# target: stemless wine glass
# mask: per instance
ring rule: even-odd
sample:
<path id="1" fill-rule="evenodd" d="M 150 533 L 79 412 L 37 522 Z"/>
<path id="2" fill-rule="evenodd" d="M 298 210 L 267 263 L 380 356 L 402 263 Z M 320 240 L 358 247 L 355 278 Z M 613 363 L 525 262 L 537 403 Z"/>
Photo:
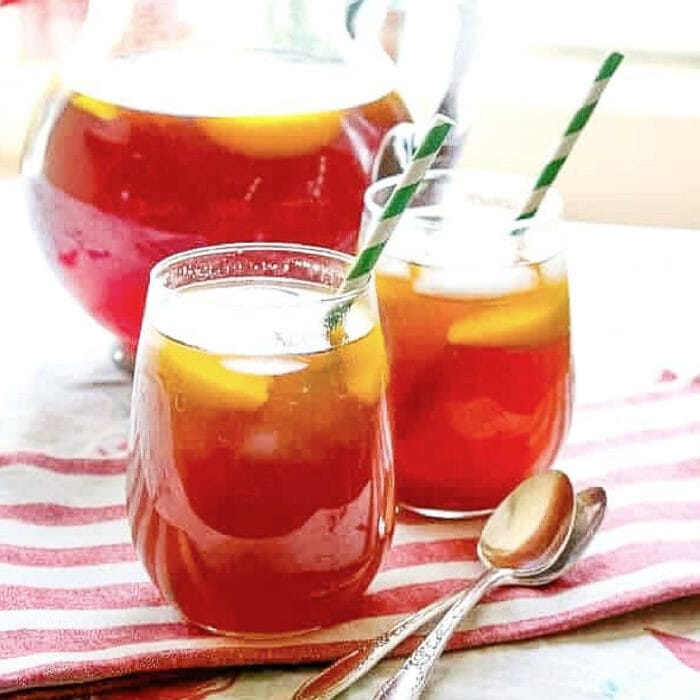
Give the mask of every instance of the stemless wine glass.
<path id="1" fill-rule="evenodd" d="M 398 501 L 403 507 L 434 517 L 463 517 L 491 510 L 525 477 L 552 465 L 569 423 L 572 383 L 567 275 L 557 234 L 562 199 L 553 191 L 522 235 L 512 235 L 513 221 L 528 192 L 528 180 L 487 172 L 436 170 L 429 173 L 391 240 L 378 267 L 377 285 L 390 362 L 389 394 L 395 442 L 395 461 Z M 395 177 L 372 184 L 365 196 L 365 224 L 378 215 L 396 183 Z"/>
<path id="2" fill-rule="evenodd" d="M 340 297 L 332 295 L 352 263 L 347 255 L 325 249 L 287 244 L 233 244 L 193 250 L 167 258 L 153 268 L 135 371 L 127 503 L 134 542 L 145 567 L 163 596 L 192 622 L 217 632 L 247 635 L 285 634 L 337 622 L 368 586 L 390 541 L 394 519 L 392 456 L 385 396 L 387 361 L 372 282 Z M 343 304 L 342 332 L 327 319 Z"/>

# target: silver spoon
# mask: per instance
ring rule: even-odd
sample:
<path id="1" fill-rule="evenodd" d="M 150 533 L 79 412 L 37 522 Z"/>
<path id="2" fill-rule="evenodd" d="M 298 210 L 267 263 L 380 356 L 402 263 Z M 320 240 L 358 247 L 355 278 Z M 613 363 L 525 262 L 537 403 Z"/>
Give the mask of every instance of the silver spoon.
<path id="1" fill-rule="evenodd" d="M 351 652 L 334 663 L 319 674 L 307 680 L 296 692 L 292 700 L 331 700 L 363 676 L 407 638 L 433 619 L 451 607 L 463 595 L 461 591 L 436 601 L 409 616 L 375 640 Z M 534 586 L 544 585 L 558 578 L 583 553 L 602 522 L 606 507 L 606 492 L 598 486 L 578 492 L 576 499 L 576 513 L 573 532 L 561 554 L 547 571 L 535 579 L 517 579 L 517 585 Z"/>
<path id="2" fill-rule="evenodd" d="M 375 700 L 415 700 L 420 697 L 437 661 L 464 617 L 488 591 L 500 585 L 516 582 L 515 576 L 534 577 L 545 572 L 562 552 L 572 532 L 575 512 L 575 500 L 572 486 L 567 476 L 555 470 L 535 475 L 520 484 L 497 508 L 487 521 L 477 545 L 477 555 L 487 569 L 467 591 L 463 593 L 394 676 L 387 681 L 375 696 Z"/>

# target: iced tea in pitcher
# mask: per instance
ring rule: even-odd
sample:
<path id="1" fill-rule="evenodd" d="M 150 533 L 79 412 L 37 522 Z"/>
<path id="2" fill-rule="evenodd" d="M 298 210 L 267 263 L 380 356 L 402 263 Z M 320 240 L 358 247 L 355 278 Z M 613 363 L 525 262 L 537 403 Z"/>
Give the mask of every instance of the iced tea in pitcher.
<path id="1" fill-rule="evenodd" d="M 282 57 L 256 56 L 232 66 L 225 85 L 203 73 L 200 86 L 196 76 L 170 78 L 171 62 L 156 56 L 121 58 L 95 76 L 79 76 L 59 88 L 46 107 L 25 162 L 33 222 L 45 252 L 63 281 L 92 314 L 128 345 L 134 346 L 139 330 L 149 269 L 156 261 L 176 251 L 227 241 L 270 240 L 318 244 L 350 252 L 355 247 L 362 193 L 369 182 L 370 166 L 384 132 L 407 115 L 402 103 L 387 85 L 348 74 L 344 67 L 308 65 Z"/>
<path id="2" fill-rule="evenodd" d="M 354 250 L 364 191 L 383 135 L 396 123 L 408 119 L 408 112 L 394 91 L 394 65 L 377 43 L 353 41 L 345 25 L 345 2 L 322 0 L 260 0 L 236 3 L 133 0 L 128 3 L 92 0 L 84 32 L 61 68 L 53 90 L 37 114 L 25 151 L 23 169 L 28 186 L 31 217 L 45 252 L 60 277 L 91 314 L 133 350 L 138 335 L 149 269 L 156 261 L 174 252 L 222 242 L 271 240 L 321 245 L 347 252 Z"/>

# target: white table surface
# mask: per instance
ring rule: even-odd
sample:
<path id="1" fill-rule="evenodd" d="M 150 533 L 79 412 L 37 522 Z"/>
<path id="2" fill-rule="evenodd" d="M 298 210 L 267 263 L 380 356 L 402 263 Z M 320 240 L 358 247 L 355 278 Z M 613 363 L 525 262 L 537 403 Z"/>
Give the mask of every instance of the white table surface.
<path id="1" fill-rule="evenodd" d="M 94 455 L 100 446 L 117 449 L 125 438 L 129 406 L 130 381 L 109 362 L 110 336 L 89 318 L 57 282 L 44 261 L 28 225 L 21 188 L 16 180 L 0 180 L 0 237 L 4 254 L 0 277 L 2 335 L 0 371 L 0 452 L 22 449 L 43 450 L 66 455 Z M 564 225 L 570 271 L 577 400 L 587 400 L 651 386 L 665 369 L 685 378 L 700 376 L 700 231 L 576 223 Z M 651 627 L 698 641 L 696 668 L 700 669 L 700 598 L 674 602 L 548 638 L 446 654 L 441 661 L 425 697 L 429 700 L 539 698 L 637 700 L 697 700 L 700 696 L 700 672 L 681 663 L 644 628 Z M 229 689 L 216 694 L 216 698 L 285 698 L 314 668 L 268 669 L 243 670 Z M 343 697 L 367 699 L 400 662 L 386 661 Z"/>

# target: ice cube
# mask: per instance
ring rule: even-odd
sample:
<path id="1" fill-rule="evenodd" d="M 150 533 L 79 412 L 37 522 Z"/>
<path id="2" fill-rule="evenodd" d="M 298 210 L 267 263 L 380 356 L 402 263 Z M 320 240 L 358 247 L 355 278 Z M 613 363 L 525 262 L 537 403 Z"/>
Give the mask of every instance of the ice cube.
<path id="1" fill-rule="evenodd" d="M 409 264 L 405 261 L 387 254 L 384 254 L 379 260 L 377 264 L 377 270 L 378 274 L 401 279 L 410 279 L 411 272 Z"/>
<path id="2" fill-rule="evenodd" d="M 413 283 L 413 289 L 418 294 L 459 299 L 480 297 L 485 298 L 496 297 L 528 291 L 534 289 L 537 284 L 537 274 L 531 269 L 524 266 L 508 268 L 476 270 L 472 269 L 423 269 Z"/>
<path id="3" fill-rule="evenodd" d="M 308 363 L 295 359 L 283 358 L 279 357 L 275 358 L 245 357 L 247 358 L 233 358 L 222 360 L 221 364 L 228 369 L 241 374 L 261 376 L 277 376 L 289 374 L 303 370 L 308 366 Z"/>
<path id="4" fill-rule="evenodd" d="M 560 282 L 566 279 L 567 271 L 564 257 L 561 255 L 557 255 L 541 264 L 540 268 L 543 275 L 548 281 L 556 282 Z"/>

